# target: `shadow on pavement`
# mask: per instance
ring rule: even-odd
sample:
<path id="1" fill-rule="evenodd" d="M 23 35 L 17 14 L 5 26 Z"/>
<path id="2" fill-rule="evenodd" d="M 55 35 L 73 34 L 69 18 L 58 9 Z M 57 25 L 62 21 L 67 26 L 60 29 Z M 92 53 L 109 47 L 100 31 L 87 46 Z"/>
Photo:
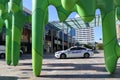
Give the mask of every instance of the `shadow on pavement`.
<path id="1" fill-rule="evenodd" d="M 16 80 L 21 79 L 19 80 L 24 79 L 29 79 L 29 77 L 21 77 L 9 76 L 0 76 L 0 80 Z"/>
<path id="2" fill-rule="evenodd" d="M 22 71 L 34 71 L 31 69 L 19 69 Z"/>
<path id="3" fill-rule="evenodd" d="M 98 79 L 103 78 L 120 78 L 120 76 L 116 76 L 114 73 L 114 75 L 104 74 L 83 74 L 85 75 L 81 74 L 83 75 L 79 74 L 74 74 L 68 75 L 64 75 L 60 74 L 62 75 L 42 75 L 39 77 L 52 78 L 62 78 L 60 79 L 65 78 L 73 78 L 71 79 L 75 78 L 73 79 L 78 78 L 88 78 L 86 79 L 91 78 L 100 78 Z"/>
<path id="4" fill-rule="evenodd" d="M 31 63 L 19 63 L 18 67 L 19 66 L 31 66 L 33 64 Z"/>
<path id="5" fill-rule="evenodd" d="M 18 80 L 18 77 L 6 76 L 0 76 L 0 80 Z"/>
<path id="6" fill-rule="evenodd" d="M 81 64 L 81 63 L 80 64 L 72 64 L 72 63 L 57 63 L 57 64 L 54 64 L 54 63 L 53 64 L 42 64 L 48 66 L 48 67 L 52 67 L 50 69 L 45 69 L 43 68 L 42 70 L 45 70 L 45 71 L 53 71 L 53 70 L 61 71 L 61 70 L 67 71 L 67 70 L 74 70 L 74 71 L 77 70 L 78 71 L 78 70 L 96 70 L 96 71 L 100 71 L 100 72 L 106 72 L 105 67 L 99 67 L 98 65 L 100 65 L 100 66 L 104 66 L 104 63 L 92 64 L 92 63 L 91 64 Z M 67 68 L 67 67 L 70 67 L 70 68 Z M 56 67 L 54 68 L 54 67 Z M 57 67 L 58 67 L 58 68 Z M 66 67 L 66 68 L 65 67 Z M 57 69 L 56 68 L 57 68 Z"/>
<path id="7" fill-rule="evenodd" d="M 83 73 L 77 74 L 63 74 L 65 73 L 61 74 L 63 73 L 59 74 L 61 73 L 57 74 L 50 75 L 52 74 L 48 75 L 50 74 L 45 75 L 41 75 L 40 77 L 51 78 L 120 78 L 119 73 L 120 75 L 120 67 L 118 67 L 115 73 L 111 75 L 107 72 L 104 66 L 104 63 L 100 63 L 96 64 L 98 63 L 93 64 L 95 63 L 91 64 L 93 63 L 87 64 L 79 64 L 65 63 L 60 63 L 54 64 L 55 63 L 51 64 L 43 64 L 45 65 L 49 67 L 50 68 L 45 69 L 47 68 L 43 69 L 45 68 L 41 69 L 44 71 L 48 71 L 46 72 L 50 71 L 48 72 L 53 71 L 57 71 L 55 72 L 63 71 L 68 73 L 68 71 L 72 72 L 73 71 L 78 71 L 76 72 L 80 71 L 78 72 L 82 71 L 80 72 L 85 71 L 86 71 L 86 73 L 81 74 Z M 89 72 L 87 73 L 87 71 L 91 71 L 91 72 L 94 71 L 94 73 L 89 73 Z M 95 73 L 96 72 L 98 73 Z"/>

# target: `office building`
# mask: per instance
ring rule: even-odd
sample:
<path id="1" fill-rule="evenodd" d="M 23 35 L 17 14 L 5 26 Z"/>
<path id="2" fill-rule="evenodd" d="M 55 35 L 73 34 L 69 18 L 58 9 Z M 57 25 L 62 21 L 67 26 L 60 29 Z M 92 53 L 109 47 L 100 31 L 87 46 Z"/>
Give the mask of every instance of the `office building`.
<path id="1" fill-rule="evenodd" d="M 85 28 L 77 29 L 76 32 L 76 40 L 81 44 L 94 43 L 95 42 L 94 39 L 94 31 L 93 27 L 87 27 L 89 28 Z"/>

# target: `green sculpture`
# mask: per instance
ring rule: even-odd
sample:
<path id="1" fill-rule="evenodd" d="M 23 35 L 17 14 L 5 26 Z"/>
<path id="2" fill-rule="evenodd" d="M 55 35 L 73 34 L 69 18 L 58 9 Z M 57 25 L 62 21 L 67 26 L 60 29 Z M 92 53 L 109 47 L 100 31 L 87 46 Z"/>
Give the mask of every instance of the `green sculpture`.
<path id="1" fill-rule="evenodd" d="M 8 6 L 7 8 L 9 0 L 0 0 L 0 27 L 1 29 L 3 25 L 5 22 L 6 28 L 6 61 L 9 66 L 11 63 L 11 48 L 12 46 L 11 47 L 12 37 L 12 23 L 11 19 L 12 21 L 12 16 L 11 12 L 8 12 Z"/>
<path id="2" fill-rule="evenodd" d="M 59 0 L 55 1 L 57 0 L 43 0 L 45 1 L 41 0 L 33 0 L 32 3 L 33 3 L 32 7 L 33 5 L 32 14 L 32 56 L 33 60 L 32 58 L 33 63 L 32 61 L 33 65 L 33 71 L 36 77 L 37 76 L 40 74 L 40 73 L 42 65 L 43 49 L 43 38 L 44 28 L 45 24 L 44 24 L 47 18 L 46 17 L 46 12 L 49 5 L 54 5 L 56 7 L 58 14 L 60 20 L 63 21 L 67 18 L 70 13 L 70 11 L 65 11 L 62 6 L 61 3 L 61 1 Z"/>
<path id="3" fill-rule="evenodd" d="M 119 20 L 120 18 L 120 7 L 119 9 L 120 4 L 120 0 L 43 0 L 32 0 L 33 5 L 31 6 L 33 7 L 32 10 L 32 63 L 33 71 L 35 75 L 35 76 L 39 76 L 39 75 L 41 71 L 42 64 L 43 50 L 43 36 L 45 23 L 46 25 L 48 21 L 48 6 L 51 5 L 55 6 L 57 10 L 60 21 L 64 21 L 69 15 L 71 12 L 76 11 L 81 17 L 85 22 L 89 22 L 93 20 L 95 16 L 95 11 L 98 7 L 101 11 L 102 15 L 102 25 L 104 49 L 105 62 L 106 68 L 108 72 L 112 73 L 115 71 L 118 58 L 120 57 L 120 48 L 117 42 L 116 31 L 116 27 L 115 23 L 116 19 L 115 16 L 117 16 Z M 29 21 L 29 17 L 25 17 L 23 14 L 23 11 L 22 0 L 10 0 L 10 5 L 8 5 L 8 10 L 7 14 L 9 14 L 13 17 L 9 19 L 13 22 L 8 21 L 7 24 L 9 24 L 8 28 L 8 32 L 8 33 L 12 34 L 12 42 L 11 39 L 11 35 L 8 36 L 10 37 L 5 39 L 7 39 L 6 45 L 8 45 L 9 42 L 11 42 L 10 46 L 7 46 L 8 49 L 6 50 L 7 53 L 11 53 L 12 52 L 12 56 L 8 54 L 10 56 L 6 59 L 8 62 L 8 64 L 10 64 L 12 60 L 12 62 L 15 67 L 18 63 L 19 56 L 20 42 L 21 35 L 23 24 L 27 21 Z M 0 4 L 0 8 L 3 13 L 5 9 L 6 10 L 5 6 L 2 4 Z M 1 12 L 0 14 L 1 18 L 0 19 L 0 25 L 3 23 L 4 19 L 5 18 L 1 16 Z M 4 3 L 7 4 L 9 0 L 0 0 L 0 3 Z M 10 27 L 9 28 L 10 24 L 12 24 L 12 27 Z M 13 50 L 11 51 L 8 50 L 9 48 Z M 12 32 L 10 30 L 11 30 L 12 28 Z"/>
<path id="4" fill-rule="evenodd" d="M 31 22 L 30 17 L 31 16 L 24 16 L 23 9 L 22 10 L 22 5 L 18 6 L 20 7 L 21 7 L 21 8 L 17 14 L 17 10 L 15 15 L 13 11 L 12 13 L 11 5 L 7 2 L 9 2 L 9 0 L 0 0 L 0 27 L 2 27 L 5 22 L 6 28 L 6 61 L 8 65 L 10 65 L 12 61 L 12 63 L 15 67 L 18 63 L 19 55 L 20 44 L 21 36 L 22 28 L 24 24 L 24 23 L 29 22 Z M 18 25 L 17 27 L 13 26 L 17 24 Z M 18 29 L 19 27 L 20 29 L 20 30 Z M 19 3 L 20 4 L 23 2 Z M 20 16 L 21 18 L 18 17 Z M 15 6 L 14 8 L 16 8 Z"/>
<path id="5" fill-rule="evenodd" d="M 33 38 L 32 36 L 33 46 L 32 45 L 33 60 L 33 69 L 36 76 L 40 75 L 39 74 L 39 72 L 37 72 L 38 65 L 34 65 L 37 64 L 38 57 L 41 62 L 42 65 L 42 53 L 43 47 L 42 49 L 43 39 L 43 29 L 44 25 L 45 15 L 44 16 L 47 6 L 52 3 L 55 6 L 61 5 L 62 2 L 63 7 L 68 11 L 72 11 L 75 10 L 81 17 L 85 22 L 89 22 L 93 20 L 95 15 L 95 11 L 98 7 L 101 11 L 102 15 L 103 37 L 104 49 L 105 62 L 106 68 L 108 72 L 113 73 L 115 71 L 118 58 L 120 55 L 120 49 L 118 44 L 117 43 L 115 23 L 115 16 L 116 8 L 119 6 L 120 0 L 61 0 L 61 3 L 59 2 L 60 0 L 54 1 L 56 0 L 44 0 L 46 1 L 39 0 L 35 0 L 33 1 L 32 18 L 32 30 L 33 30 L 32 34 Z M 67 14 L 65 18 L 63 15 L 59 17 L 64 18 L 65 19 L 59 19 L 62 20 L 62 21 L 66 19 L 69 14 Z M 42 35 L 35 33 L 33 32 L 37 32 L 41 34 Z M 38 36 L 42 36 L 40 37 L 38 39 Z M 108 30 L 109 28 L 109 31 L 105 31 Z M 36 44 L 40 43 L 39 44 L 39 45 Z M 119 12 L 118 9 L 117 11 Z M 41 25 L 38 24 L 40 23 Z M 60 15 L 59 13 L 58 15 Z"/>
<path id="6" fill-rule="evenodd" d="M 98 7 L 101 11 L 102 17 L 102 26 L 103 36 L 104 50 L 105 62 L 106 68 L 108 72 L 113 73 L 115 71 L 118 58 L 120 57 L 120 48 L 117 41 L 116 32 L 116 27 L 115 20 L 116 22 L 115 16 L 116 8 L 120 6 L 120 0 L 61 0 L 64 8 L 67 10 L 69 10 L 75 7 L 77 7 L 77 11 L 78 13 L 84 21 L 88 22 L 92 20 L 93 19 L 95 14 L 95 11 Z M 119 7 L 117 11 L 119 14 Z"/>
<path id="7" fill-rule="evenodd" d="M 30 20 L 30 16 L 25 16 L 24 13 L 23 9 L 22 0 L 10 0 L 10 7 L 9 7 L 12 14 L 12 62 L 15 67 L 18 63 L 19 57 L 20 44 L 21 40 L 21 36 L 23 27 L 26 22 L 32 22 Z"/>
<path id="8" fill-rule="evenodd" d="M 36 76 L 38 76 L 40 74 L 41 70 L 42 63 L 43 47 L 43 37 L 44 25 L 48 23 L 48 8 L 46 8 L 50 5 L 54 5 L 56 8 L 58 12 L 58 15 L 61 21 L 64 21 L 68 16 L 71 12 L 64 9 L 63 8 L 61 4 L 61 1 L 59 0 L 56 2 L 56 0 L 43 0 L 45 1 L 39 0 L 35 0 L 33 1 L 32 18 L 32 44 L 33 42 L 32 47 L 32 59 L 33 71 Z M 12 20 L 12 28 L 13 32 L 12 33 L 12 50 L 13 58 L 12 56 L 13 61 L 13 65 L 17 65 L 18 61 L 18 54 L 20 43 L 20 37 L 21 33 L 22 29 L 21 31 L 24 21 L 25 22 L 23 18 L 22 17 L 23 16 L 21 12 L 23 11 L 22 8 L 21 4 L 22 0 L 10 0 L 10 7 L 11 5 L 10 9 L 13 14 L 11 15 L 13 15 Z M 21 16 L 21 17 L 20 19 L 19 16 Z M 41 3 L 43 5 L 40 5 Z M 40 4 L 38 4 L 39 2 Z"/>

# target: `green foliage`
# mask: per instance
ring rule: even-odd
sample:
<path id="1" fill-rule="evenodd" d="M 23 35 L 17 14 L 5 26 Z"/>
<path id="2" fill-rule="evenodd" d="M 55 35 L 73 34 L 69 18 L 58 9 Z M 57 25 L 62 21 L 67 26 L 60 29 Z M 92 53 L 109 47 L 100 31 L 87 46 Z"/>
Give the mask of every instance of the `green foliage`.
<path id="1" fill-rule="evenodd" d="M 96 43 L 96 49 L 103 50 L 103 44 L 102 43 L 98 43 L 97 45 Z"/>
<path id="2" fill-rule="evenodd" d="M 84 47 L 91 49 L 93 49 L 93 47 L 92 46 L 88 44 L 84 44 Z"/>

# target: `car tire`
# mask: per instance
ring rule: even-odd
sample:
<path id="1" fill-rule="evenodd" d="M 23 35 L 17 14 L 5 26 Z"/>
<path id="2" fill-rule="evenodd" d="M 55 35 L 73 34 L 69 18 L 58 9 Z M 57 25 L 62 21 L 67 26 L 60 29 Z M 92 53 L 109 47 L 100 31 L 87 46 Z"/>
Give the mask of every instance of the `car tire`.
<path id="1" fill-rule="evenodd" d="M 89 58 L 91 56 L 87 53 L 85 53 L 84 56 L 84 58 Z"/>
<path id="2" fill-rule="evenodd" d="M 64 53 L 60 55 L 60 59 L 65 59 L 66 57 L 66 55 Z"/>
<path id="3" fill-rule="evenodd" d="M 4 59 L 5 57 L 5 53 L 1 53 L 0 56 L 1 59 Z"/>

